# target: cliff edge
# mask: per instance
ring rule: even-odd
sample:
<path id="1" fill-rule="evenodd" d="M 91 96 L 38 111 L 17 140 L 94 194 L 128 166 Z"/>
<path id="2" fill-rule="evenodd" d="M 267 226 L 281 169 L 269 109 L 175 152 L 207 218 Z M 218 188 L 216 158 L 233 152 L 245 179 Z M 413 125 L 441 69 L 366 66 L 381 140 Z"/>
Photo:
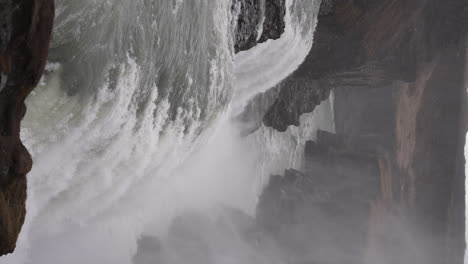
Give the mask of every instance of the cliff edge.
<path id="1" fill-rule="evenodd" d="M 38 83 L 43 72 L 46 61 L 54 17 L 54 0 L 0 0 L 0 251 L 1 255 L 13 252 L 19 234 L 25 218 L 26 187 L 27 183 L 26 174 L 31 170 L 32 162 L 30 155 L 22 143 L 20 137 L 20 123 L 26 111 L 24 101 L 26 97 Z"/>

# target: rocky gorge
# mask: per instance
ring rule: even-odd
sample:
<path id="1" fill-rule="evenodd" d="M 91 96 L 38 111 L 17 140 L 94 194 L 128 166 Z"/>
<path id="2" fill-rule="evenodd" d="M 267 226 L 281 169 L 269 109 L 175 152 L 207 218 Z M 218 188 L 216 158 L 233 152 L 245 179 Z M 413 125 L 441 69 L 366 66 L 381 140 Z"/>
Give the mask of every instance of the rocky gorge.
<path id="1" fill-rule="evenodd" d="M 38 83 L 44 71 L 51 39 L 55 10 L 54 0 L 0 0 L 0 128 L 1 132 L 0 143 L 0 256 L 14 251 L 17 239 L 24 221 L 26 212 L 25 208 L 27 183 L 26 174 L 31 170 L 33 162 L 29 153 L 22 143 L 20 137 L 20 123 L 26 112 L 25 99 Z M 278 39 L 284 31 L 285 0 L 233 0 L 232 11 L 238 18 L 235 36 L 235 48 L 236 52 L 250 48 L 269 39 Z"/>
<path id="2" fill-rule="evenodd" d="M 173 222 L 175 226 L 170 243 L 185 246 L 187 236 L 199 237 L 205 225 L 215 226 L 219 232 L 226 232 L 233 218 L 253 250 L 279 253 L 287 263 L 344 263 L 369 264 L 382 263 L 447 264 L 462 263 L 465 247 L 464 156 L 466 125 L 466 82 L 468 5 L 462 0 L 456 0 L 444 3 L 434 0 L 418 0 L 414 1 L 392 0 L 373 1 L 365 0 L 323 0 L 321 8 L 313 47 L 305 61 L 291 76 L 265 94 L 258 95 L 240 118 L 253 124 L 249 131 L 254 131 L 262 124 L 283 132 L 291 125 L 299 125 L 300 116 L 313 110 L 333 93 L 336 129 L 335 134 L 319 130 L 316 140 L 307 143 L 302 169 L 287 170 L 284 175 L 274 175 L 260 198 L 255 219 L 229 209 L 223 209 L 219 221 L 207 223 L 196 214 Z M 23 100 L 39 81 L 46 62 L 54 15 L 54 0 L 0 0 L 0 129 L 0 254 L 12 253 L 25 216 L 26 176 L 33 162 L 19 137 L 20 122 L 26 110 Z M 284 30 L 285 0 L 234 0 L 231 11 L 238 13 L 235 51 L 240 52 L 267 40 L 279 38 Z M 135 264 L 147 263 L 146 253 L 165 249 L 157 238 L 143 237 L 135 258 Z M 197 256 L 204 263 L 211 263 L 204 254 L 207 245 L 199 243 Z M 226 249 L 233 245 L 226 243 Z"/>
<path id="3" fill-rule="evenodd" d="M 323 1 L 313 47 L 307 58 L 297 71 L 272 90 L 256 98 L 251 104 L 261 104 L 263 111 L 244 113 L 241 118 L 255 124 L 252 130 L 263 124 L 284 132 L 291 125 L 299 126 L 299 117 L 304 113 L 310 112 L 333 92 L 336 130 L 336 137 L 340 139 L 340 147 L 336 148 L 336 140 L 319 143 L 325 149 L 334 149 L 334 153 L 371 156 L 376 169 L 371 172 L 373 183 L 369 185 L 369 177 L 359 177 L 349 170 L 347 177 L 354 177 L 354 185 L 345 188 L 350 195 L 365 191 L 374 193 L 364 199 L 366 206 L 359 206 L 346 199 L 331 199 L 333 206 L 341 208 L 335 215 L 317 213 L 330 221 L 335 221 L 337 215 L 350 220 L 339 223 L 335 230 L 345 229 L 351 225 L 361 231 L 355 233 L 331 232 L 324 238 L 316 238 L 317 246 L 340 252 L 352 252 L 345 263 L 462 263 L 465 249 L 464 154 L 465 136 L 467 129 L 466 101 L 467 31 L 468 7 L 464 1 L 441 2 L 428 0 L 409 1 Z M 335 175 L 332 171 L 322 171 L 312 166 L 306 149 L 306 159 L 299 177 L 300 181 L 313 180 L 322 175 Z M 359 246 L 346 251 L 338 241 L 329 245 L 326 241 L 341 233 L 341 240 L 352 238 Z M 330 151 L 321 151 L 317 154 L 324 164 L 337 162 L 336 154 L 330 155 Z M 286 190 L 292 184 L 271 182 L 269 188 Z M 312 226 L 320 226 L 324 219 L 308 218 L 305 222 Z M 282 227 L 290 226 L 290 222 L 280 220 L 274 233 L 279 234 Z M 321 263 L 343 263 L 330 254 Z M 357 222 L 351 221 L 360 209 L 366 217 Z M 348 180 L 343 174 L 334 184 Z M 367 186 L 359 190 L 352 187 L 356 185 Z M 297 215 L 305 210 L 296 210 Z"/>
<path id="4" fill-rule="evenodd" d="M 465 27 L 468 16 L 468 6 L 462 1 L 443 2 L 427 0 L 408 1 L 322 1 L 313 48 L 303 64 L 292 75 L 275 87 L 251 101 L 239 119 L 250 124 L 246 134 L 256 130 L 263 124 L 284 132 L 291 125 L 298 126 L 301 114 L 311 112 L 333 92 L 336 130 L 334 134 L 319 130 L 316 141 L 310 141 L 306 146 L 303 164 L 300 170 L 286 170 L 284 175 L 273 176 L 260 198 L 255 218 L 243 216 L 243 220 L 233 221 L 237 229 L 257 252 L 277 252 L 285 263 L 463 263 L 465 247 L 464 155 L 463 150 L 467 128 L 466 99 L 467 32 Z M 135 262 L 143 264 L 150 249 L 138 251 Z M 203 239 L 202 235 L 195 224 L 184 231 Z M 165 245 L 155 238 L 144 238 L 157 244 L 158 251 L 164 256 Z M 177 240 L 184 235 L 179 233 L 170 236 Z M 209 246 L 199 250 L 209 255 Z M 240 214 L 236 213 L 229 219 L 238 219 Z M 222 225 L 226 220 L 222 217 L 217 221 Z"/>

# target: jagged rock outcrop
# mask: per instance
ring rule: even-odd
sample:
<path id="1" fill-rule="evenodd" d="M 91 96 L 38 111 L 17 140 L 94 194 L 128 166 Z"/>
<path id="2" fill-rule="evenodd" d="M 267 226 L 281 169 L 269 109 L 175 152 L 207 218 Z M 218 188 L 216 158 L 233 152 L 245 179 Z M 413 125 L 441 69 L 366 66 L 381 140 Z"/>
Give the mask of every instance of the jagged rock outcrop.
<path id="1" fill-rule="evenodd" d="M 40 80 L 46 61 L 54 17 L 54 0 L 0 0 L 0 119 L 0 255 L 13 252 L 25 215 L 26 187 L 26 175 L 32 167 L 32 159 L 20 139 L 20 123 L 26 111 L 24 100 Z"/>
<path id="2" fill-rule="evenodd" d="M 236 1 L 233 1 L 233 5 L 232 10 L 236 13 L 238 12 L 237 24 L 235 38 L 235 43 L 234 47 L 236 53 L 240 51 L 249 49 L 256 45 L 258 30 L 259 25 L 261 21 L 262 12 L 260 4 L 260 0 L 240 0 Z"/>
<path id="3" fill-rule="evenodd" d="M 465 67 L 459 67 L 466 62 L 465 44 L 456 49 L 447 50 L 415 83 L 397 82 L 384 87 L 336 87 L 334 105 L 337 136 L 318 131 L 317 143 L 306 143 L 304 164 L 300 171 L 289 170 L 283 177 L 273 177 L 263 195 L 258 208 L 259 221 L 268 225 L 286 245 L 296 245 L 297 240 L 312 246 L 302 248 L 302 254 L 310 253 L 309 259 L 316 260 L 320 263 L 352 263 L 367 264 L 414 263 L 418 264 L 463 263 L 465 249 L 464 156 L 465 134 L 467 130 L 467 98 L 464 86 Z M 321 192 L 332 202 L 320 208 L 315 201 L 302 197 L 312 197 Z M 341 196 L 328 196 L 339 188 L 350 191 Z M 363 194 L 365 198 L 360 205 L 352 198 Z M 334 203 L 340 205 L 340 211 L 332 211 Z M 298 234 L 305 234 L 309 239 L 299 240 Z M 334 240 L 332 231 L 337 231 L 340 235 Z M 364 170 L 366 162 L 373 165 Z M 309 211 L 315 218 L 306 216 Z M 298 225 L 303 220 L 308 224 Z M 299 254 L 295 246 L 294 255 Z M 355 177 L 346 179 L 347 174 Z M 325 253 L 317 249 L 326 249 Z"/>
<path id="4" fill-rule="evenodd" d="M 277 39 L 281 36 L 284 31 L 285 27 L 285 21 L 284 19 L 286 12 L 285 0 L 266 0 L 265 3 L 264 20 L 262 26 L 262 33 L 257 43 L 262 43 L 270 39 Z"/>
<path id="5" fill-rule="evenodd" d="M 280 131 L 285 131 L 290 125 L 299 126 L 300 116 L 304 113 L 312 112 L 321 101 L 329 97 L 330 93 L 330 89 L 320 89 L 321 85 L 319 81 L 312 80 L 307 78 L 297 78 L 295 79 L 288 79 L 286 82 L 279 84 L 280 90 L 277 97 L 273 102 L 271 106 L 267 111 L 263 118 L 263 121 L 266 126 L 272 126 L 274 123 L 274 128 Z M 296 94 L 300 94 L 302 96 L 296 96 Z"/>
<path id="6" fill-rule="evenodd" d="M 240 51 L 247 50 L 270 39 L 278 39 L 284 31 L 285 27 L 284 17 L 286 12 L 285 0 L 234 0 L 232 6 L 233 13 L 238 15 L 235 36 L 235 43 L 234 47 L 236 53 Z"/>
<path id="7" fill-rule="evenodd" d="M 367 246 L 367 230 L 372 203 L 378 196 L 378 189 L 379 183 L 377 158 L 367 153 L 356 152 L 345 148 L 341 139 L 334 135 L 320 130 L 316 142 L 311 141 L 307 143 L 305 155 L 305 166 L 299 171 L 287 170 L 284 176 L 273 176 L 270 182 L 261 196 L 257 210 L 257 219 L 258 225 L 263 227 L 274 237 L 278 244 L 286 263 L 337 263 L 360 264 Z"/>
<path id="8" fill-rule="evenodd" d="M 466 1 L 457 0 L 444 3 L 434 0 L 405 1 L 401 0 L 385 0 L 380 2 L 364 0 L 347 1 L 329 0 L 322 3 L 312 49 L 301 67 L 281 84 L 282 90 L 273 105 L 267 112 L 263 120 L 264 124 L 284 132 L 289 125 L 295 125 L 299 122 L 298 118 L 302 113 L 311 112 L 320 101 L 328 98 L 328 91 L 335 87 L 345 86 L 350 87 L 371 87 L 384 86 L 398 80 L 413 82 L 420 76 L 426 65 L 439 56 L 444 50 L 454 48 L 459 43 L 464 41 L 468 31 L 465 26 L 468 21 L 468 10 Z M 290 91 L 298 79 L 305 79 L 309 82 L 315 81 L 319 84 L 311 88 L 316 96 L 317 100 L 311 100 L 300 91 L 292 93 Z"/>
<path id="9" fill-rule="evenodd" d="M 362 263 L 435 263 L 462 263 L 465 249 L 464 154 L 465 136 L 467 128 L 466 99 L 467 40 L 468 2 L 461 0 L 446 2 L 431 0 L 406 1 L 398 0 L 371 1 L 357 0 L 353 1 L 325 1 L 322 5 L 313 47 L 303 65 L 293 74 L 279 85 L 277 96 L 271 103 L 263 118 L 264 124 L 283 132 L 290 125 L 297 125 L 301 114 L 313 111 L 320 101 L 326 99 L 330 90 L 334 89 L 334 102 L 336 131 L 349 150 L 373 153 L 378 160 L 380 185 L 378 198 L 372 203 L 368 221 L 367 246 Z M 297 80 L 301 80 L 304 84 L 298 87 Z"/>

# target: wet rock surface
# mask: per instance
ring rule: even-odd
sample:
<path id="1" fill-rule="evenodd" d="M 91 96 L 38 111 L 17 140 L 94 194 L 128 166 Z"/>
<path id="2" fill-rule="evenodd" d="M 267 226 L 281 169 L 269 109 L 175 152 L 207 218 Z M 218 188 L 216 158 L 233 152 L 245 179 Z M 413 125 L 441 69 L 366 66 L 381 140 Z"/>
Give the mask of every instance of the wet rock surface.
<path id="1" fill-rule="evenodd" d="M 32 167 L 32 159 L 20 139 L 20 123 L 26 111 L 24 101 L 26 97 L 38 83 L 45 66 L 54 16 L 54 0 L 25 0 L 21 1 L 9 0 L 0 0 L 0 108 L 0 255 L 13 252 L 25 215 L 26 187 L 26 175 Z"/>
<path id="2" fill-rule="evenodd" d="M 262 33 L 258 41 L 260 44 L 270 39 L 276 39 L 280 38 L 285 28 L 285 22 L 284 18 L 286 13 L 286 4 L 285 0 L 266 0 L 265 3 L 264 19 L 262 27 Z"/>
<path id="3" fill-rule="evenodd" d="M 312 49 L 302 65 L 288 78 L 281 83 L 281 91 L 263 119 L 264 124 L 284 132 L 289 125 L 297 125 L 300 114 L 313 111 L 320 101 L 328 98 L 329 91 L 336 87 L 381 87 L 397 81 L 414 82 L 428 64 L 441 54 L 444 50 L 452 48 L 465 39 L 468 30 L 464 26 L 468 21 L 468 9 L 465 1 L 459 0 L 443 3 L 433 0 L 404 1 L 400 0 L 385 0 L 380 2 L 363 0 L 349 1 L 329 0 L 322 3 Z M 299 78 L 308 83 L 315 82 L 319 84 L 301 91 L 293 87 Z M 311 100 L 307 95 L 313 93 L 322 96 L 317 100 Z M 292 93 L 288 90 L 298 91 Z"/>
<path id="4" fill-rule="evenodd" d="M 289 125 L 298 125 L 301 114 L 313 111 L 320 102 L 328 98 L 329 92 L 333 89 L 336 132 L 348 151 L 373 155 L 378 162 L 378 172 L 374 175 L 379 181 L 376 190 L 378 194 L 371 203 L 366 222 L 366 247 L 360 247 L 361 263 L 462 263 L 465 249 L 464 154 L 465 136 L 467 129 L 466 99 L 467 37 L 468 3 L 459 0 L 445 3 L 430 0 L 406 1 L 393 0 L 377 1 L 323 1 L 313 47 L 303 64 L 299 69 L 275 88 L 275 92 L 259 95 L 251 104 L 261 101 L 264 106 L 263 124 L 284 132 Z M 354 212 L 349 211 L 341 217 L 353 217 Z M 319 151 L 325 158 L 329 151 Z M 306 167 L 313 163 L 306 159 Z M 348 263 L 342 261 L 324 263 Z M 301 175 L 306 173 L 301 169 Z"/>
<path id="5" fill-rule="evenodd" d="M 286 12 L 285 0 L 234 0 L 232 7 L 233 13 L 238 15 L 237 20 L 237 25 L 235 35 L 235 43 L 234 47 L 236 53 L 245 50 L 247 50 L 270 39 L 278 39 L 284 31 L 285 25 L 284 17 Z"/>

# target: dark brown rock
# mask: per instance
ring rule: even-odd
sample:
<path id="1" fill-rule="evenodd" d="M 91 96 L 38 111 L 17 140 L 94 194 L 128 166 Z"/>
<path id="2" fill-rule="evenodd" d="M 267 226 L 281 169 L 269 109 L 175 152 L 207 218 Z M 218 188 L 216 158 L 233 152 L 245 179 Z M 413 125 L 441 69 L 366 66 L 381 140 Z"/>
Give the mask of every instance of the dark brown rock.
<path id="1" fill-rule="evenodd" d="M 54 16 L 54 0 L 29 0 L 15 1 L 1 0 L 0 4 L 1 8 L 0 27 L 0 70 L 1 74 L 0 105 L 0 233 L 0 254 L 12 253 L 16 244 L 16 240 L 24 221 L 25 213 L 26 189 L 26 173 L 30 171 L 33 162 L 28 152 L 21 142 L 20 137 L 20 123 L 26 111 L 24 101 L 26 97 L 37 84 L 43 72 L 47 57 Z"/>

